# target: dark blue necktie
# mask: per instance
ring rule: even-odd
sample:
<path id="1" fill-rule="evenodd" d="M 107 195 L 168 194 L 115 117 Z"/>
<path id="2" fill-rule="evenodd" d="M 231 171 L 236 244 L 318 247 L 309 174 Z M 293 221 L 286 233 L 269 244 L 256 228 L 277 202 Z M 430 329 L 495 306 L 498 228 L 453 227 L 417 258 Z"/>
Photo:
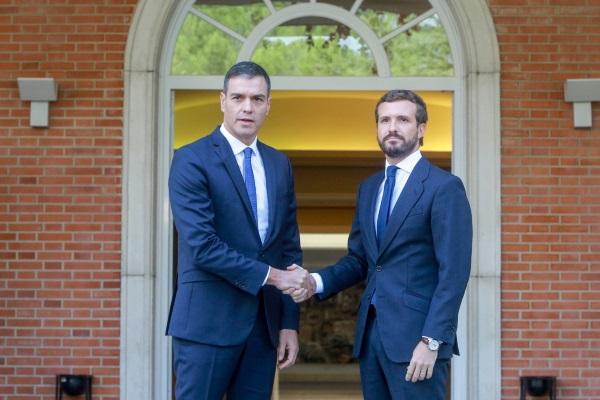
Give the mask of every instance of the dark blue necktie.
<path id="1" fill-rule="evenodd" d="M 253 151 L 250 147 L 244 148 L 244 161 L 243 165 L 245 185 L 250 201 L 255 220 L 257 222 L 257 203 L 256 190 L 254 176 L 251 161 Z"/>
<path id="2" fill-rule="evenodd" d="M 392 196 L 394 190 L 396 173 L 398 169 L 396 166 L 388 166 L 387 168 L 383 194 L 381 202 L 377 219 L 377 236 L 378 244 L 380 244 L 384 235 L 386 227 L 388 222 L 390 211 Z"/>

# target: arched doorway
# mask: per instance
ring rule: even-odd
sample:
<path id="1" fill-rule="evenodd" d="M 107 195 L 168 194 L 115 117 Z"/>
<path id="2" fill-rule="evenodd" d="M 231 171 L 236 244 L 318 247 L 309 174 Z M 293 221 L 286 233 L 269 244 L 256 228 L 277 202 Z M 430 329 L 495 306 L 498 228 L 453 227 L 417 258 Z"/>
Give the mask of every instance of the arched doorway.
<path id="1" fill-rule="evenodd" d="M 126 60 L 126 79 L 123 230 L 122 295 L 122 329 L 121 398 L 167 398 L 169 391 L 169 342 L 163 335 L 170 291 L 169 267 L 171 250 L 169 246 L 170 219 L 165 187 L 170 155 L 165 149 L 170 149 L 170 120 L 164 116 L 170 102 L 169 91 L 179 83 L 190 85 L 177 77 L 165 76 L 164 40 L 172 38 L 184 15 L 183 7 L 190 5 L 148 0 L 140 2 L 131 31 Z M 430 1 L 442 19 L 454 48 L 456 78 L 451 89 L 454 93 L 454 172 L 461 176 L 467 185 L 474 211 L 476 236 L 472 277 L 463 312 L 461 331 L 464 356 L 455 360 L 453 380 L 453 397 L 461 398 L 500 398 L 499 336 L 499 141 L 498 68 L 497 46 L 487 6 L 483 0 L 475 7 L 471 1 L 458 1 L 449 6 L 444 2 Z M 392 86 L 423 90 L 428 87 L 415 87 L 412 79 L 396 78 Z M 384 90 L 389 83 L 366 82 L 367 88 Z M 315 9 L 315 2 L 304 5 L 313 12 L 327 12 Z M 330 79 L 316 83 L 327 90 Z M 439 89 L 439 82 L 430 81 L 431 88 Z M 377 70 L 385 72 L 385 66 Z"/>

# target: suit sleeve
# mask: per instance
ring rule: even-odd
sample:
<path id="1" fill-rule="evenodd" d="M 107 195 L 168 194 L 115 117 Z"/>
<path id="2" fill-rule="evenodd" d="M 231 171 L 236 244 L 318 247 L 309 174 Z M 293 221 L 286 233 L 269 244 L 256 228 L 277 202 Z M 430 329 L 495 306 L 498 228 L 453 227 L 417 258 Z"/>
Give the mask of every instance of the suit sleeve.
<path id="1" fill-rule="evenodd" d="M 453 346 L 457 325 L 459 308 L 469 279 L 471 262 L 472 238 L 472 218 L 470 208 L 463 184 L 457 177 L 452 176 L 452 179 L 448 180 L 438 189 L 432 205 L 431 226 L 435 256 L 439 265 L 438 274 L 438 284 L 433 294 L 430 306 L 423 330 L 421 335 L 432 337 Z"/>
<path id="2" fill-rule="evenodd" d="M 356 209 L 348 242 L 348 253 L 333 265 L 318 271 L 323 281 L 323 293 L 319 295 L 319 299 L 324 300 L 334 295 L 343 290 L 363 281 L 367 278 L 368 264 L 362 238 L 359 210 L 360 210 L 360 201 L 361 185 L 357 193 Z"/>
<path id="3" fill-rule="evenodd" d="M 191 249 L 194 267 L 208 273 L 218 276 L 250 294 L 256 295 L 261 287 L 268 270 L 268 265 L 245 256 L 227 245 L 217 234 L 214 222 L 215 215 L 207 179 L 207 170 L 200 165 L 199 157 L 189 149 L 184 147 L 176 152 L 173 159 L 169 180 L 169 192 L 172 211 L 177 228 L 180 240 L 186 241 Z"/>
<path id="4" fill-rule="evenodd" d="M 287 194 L 288 192 L 287 208 L 284 210 L 286 219 L 284 228 L 285 236 L 283 243 L 283 259 L 285 260 L 284 267 L 294 264 L 302 265 L 302 253 L 300 245 L 299 232 L 297 221 L 297 210 L 293 176 L 290 162 L 288 161 L 288 183 Z M 299 305 L 294 302 L 290 296 L 279 292 L 282 297 L 282 329 L 288 329 L 299 330 Z"/>

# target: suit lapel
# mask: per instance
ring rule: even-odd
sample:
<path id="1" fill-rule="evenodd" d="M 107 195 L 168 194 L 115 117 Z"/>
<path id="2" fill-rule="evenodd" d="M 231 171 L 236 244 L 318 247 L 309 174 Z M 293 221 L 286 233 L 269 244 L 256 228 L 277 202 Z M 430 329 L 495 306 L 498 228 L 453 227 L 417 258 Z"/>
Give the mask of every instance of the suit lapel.
<path id="1" fill-rule="evenodd" d="M 410 211 L 421 196 L 424 189 L 424 181 L 427 177 L 429 173 L 430 165 L 428 161 L 423 157 L 419 161 L 410 175 L 407 182 L 402 191 L 398 199 L 390 216 L 381 245 L 379 249 L 379 254 L 382 254 L 395 236 L 398 230 L 403 224 Z"/>
<path id="2" fill-rule="evenodd" d="M 272 235 L 274 228 L 275 215 L 277 208 L 275 202 L 277 190 L 275 186 L 276 178 L 275 180 L 276 168 L 272 158 L 268 156 L 268 153 L 261 142 L 257 142 L 257 147 L 260 153 L 264 168 L 266 181 L 266 185 L 268 204 L 268 227 L 264 243 L 264 247 L 267 244 Z"/>
<path id="3" fill-rule="evenodd" d="M 246 211 L 254 222 L 255 229 L 258 237 L 258 229 L 253 214 L 250 202 L 240 170 L 234 155 L 229 144 L 217 128 L 212 134 L 213 145 L 216 153 L 223 162 L 226 169 L 241 200 L 245 207 Z"/>
<path id="4" fill-rule="evenodd" d="M 370 187 L 365 187 L 366 199 L 360 202 L 365 205 L 363 211 L 362 209 L 363 219 L 362 226 L 367 228 L 360 230 L 365 232 L 365 238 L 366 248 L 375 260 L 378 252 L 378 248 L 375 227 L 374 217 L 376 208 L 377 196 L 380 185 L 384 178 L 383 171 L 372 180 Z"/>

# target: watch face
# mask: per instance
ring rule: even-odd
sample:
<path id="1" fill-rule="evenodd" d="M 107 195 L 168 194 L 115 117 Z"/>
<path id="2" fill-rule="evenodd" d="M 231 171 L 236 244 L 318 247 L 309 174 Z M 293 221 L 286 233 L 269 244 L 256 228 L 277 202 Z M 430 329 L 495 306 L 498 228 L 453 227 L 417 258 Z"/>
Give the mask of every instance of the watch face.
<path id="1" fill-rule="evenodd" d="M 437 351 L 439 348 L 439 342 L 433 339 L 430 339 L 428 344 L 428 348 L 433 351 Z"/>

